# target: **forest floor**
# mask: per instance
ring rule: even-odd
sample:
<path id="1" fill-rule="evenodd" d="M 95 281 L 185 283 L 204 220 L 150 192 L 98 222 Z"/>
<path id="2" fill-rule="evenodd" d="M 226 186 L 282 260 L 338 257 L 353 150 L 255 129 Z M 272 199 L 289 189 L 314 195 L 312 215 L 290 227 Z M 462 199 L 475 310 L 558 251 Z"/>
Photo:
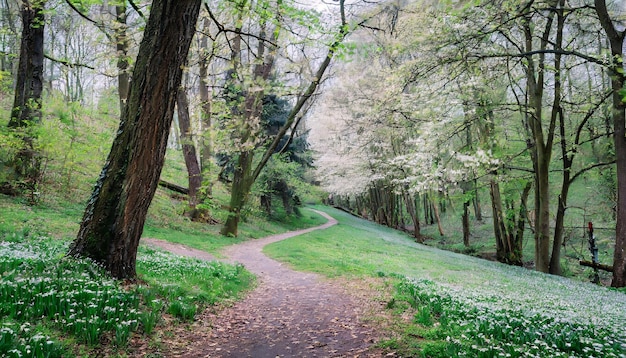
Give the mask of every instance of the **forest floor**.
<path id="1" fill-rule="evenodd" d="M 163 356 L 172 357 L 249 357 L 261 358 L 270 357 L 392 357 L 396 355 L 372 347 L 381 336 L 372 325 L 372 312 L 380 312 L 380 292 L 373 288 L 373 282 L 327 279 L 315 274 L 294 271 L 285 265 L 269 258 L 261 252 L 265 245 L 316 230 L 324 229 L 337 224 L 336 220 L 324 213 L 318 212 L 329 220 L 326 224 L 308 229 L 300 230 L 249 241 L 228 247 L 224 251 L 225 261 L 241 263 L 258 277 L 257 287 L 242 300 L 222 309 L 208 309 L 197 317 L 190 327 L 178 330 L 164 340 Z M 214 261 L 213 256 L 205 252 L 155 239 L 142 239 L 145 243 L 163 248 L 176 254 Z"/>

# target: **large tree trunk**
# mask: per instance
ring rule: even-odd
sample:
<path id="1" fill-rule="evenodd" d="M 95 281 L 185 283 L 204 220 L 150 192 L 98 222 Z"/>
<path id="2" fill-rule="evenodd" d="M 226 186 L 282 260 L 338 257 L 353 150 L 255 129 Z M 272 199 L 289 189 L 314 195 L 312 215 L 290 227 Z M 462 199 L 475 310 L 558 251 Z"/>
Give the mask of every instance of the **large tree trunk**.
<path id="1" fill-rule="evenodd" d="M 563 186 L 561 194 L 559 197 L 559 206 L 557 213 L 557 219 L 562 220 L 555 223 L 554 241 L 550 258 L 549 269 L 549 273 L 558 275 L 562 274 L 560 259 L 561 248 L 563 237 L 563 224 L 569 187 L 571 163 L 565 149 L 563 163 L 565 169 L 563 175 L 563 183 L 568 183 Z M 560 124 L 560 129 L 562 144 L 565 140 L 565 133 L 563 113 L 561 106 L 562 87 L 561 74 L 562 55 L 558 53 L 554 55 L 554 69 L 555 73 L 554 86 L 554 97 L 551 112 L 551 126 L 558 120 Z M 563 12 L 564 0 L 560 0 L 558 8 L 555 10 L 557 14 L 557 27 L 556 40 L 553 46 L 558 50 L 562 50 L 563 36 L 563 31 L 565 20 Z M 562 211 L 560 219 L 558 211 Z"/>
<path id="2" fill-rule="evenodd" d="M 494 233 L 496 240 L 496 252 L 497 260 L 504 263 L 521 266 L 523 264 L 522 249 L 525 219 L 527 207 L 527 201 L 531 188 L 530 182 L 526 184 L 520 196 L 520 203 L 518 211 L 517 218 L 507 218 L 504 213 L 503 208 L 499 185 L 497 181 L 493 179 L 490 182 L 490 192 L 492 200 L 492 204 L 494 227 Z M 514 208 L 514 204 L 510 204 L 512 211 Z"/>
<path id="3" fill-rule="evenodd" d="M 45 0 L 23 0 L 21 9 L 22 21 L 22 36 L 14 100 L 10 120 L 8 124 L 9 128 L 27 128 L 31 125 L 38 123 L 41 119 L 41 98 L 43 87 L 44 51 Z M 24 181 L 30 187 L 35 188 L 40 176 L 40 158 L 34 147 L 34 139 L 26 129 L 21 135 L 23 140 L 23 147 L 14 158 L 13 167 L 17 179 Z"/>
<path id="4" fill-rule="evenodd" d="M 624 89 L 626 78 L 624 74 L 624 40 L 626 36 L 626 31 L 618 31 L 613 24 L 607 9 L 605 0 L 595 0 L 595 6 L 600 22 L 606 33 L 609 40 L 613 62 L 609 72 L 613 94 L 613 105 L 612 112 L 614 131 L 614 141 L 616 161 L 617 181 L 617 206 L 616 229 L 616 237 L 614 255 L 612 287 L 626 287 L 626 281 L 626 106 L 619 92 Z"/>
<path id="5" fill-rule="evenodd" d="M 182 68 L 185 63 L 201 4 L 201 0 L 155 0 L 152 4 L 150 17 L 146 26 L 134 70 L 128 101 L 121 118 L 121 123 L 106 164 L 101 173 L 84 215 L 77 237 L 72 244 L 68 254 L 75 257 L 87 257 L 102 265 L 114 278 L 134 278 L 136 274 L 136 254 L 148 208 L 157 187 L 164 160 L 168 136 L 182 75 Z"/>

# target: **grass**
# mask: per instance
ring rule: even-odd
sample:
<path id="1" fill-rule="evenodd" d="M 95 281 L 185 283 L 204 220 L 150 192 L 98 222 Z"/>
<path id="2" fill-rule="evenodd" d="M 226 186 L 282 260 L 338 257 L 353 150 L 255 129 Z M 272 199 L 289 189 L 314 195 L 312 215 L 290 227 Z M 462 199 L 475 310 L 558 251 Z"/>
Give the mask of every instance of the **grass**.
<path id="1" fill-rule="evenodd" d="M 18 356 L 55 357 L 85 355 L 104 349 L 108 355 L 132 355 L 132 347 L 128 347 L 130 341 L 151 341 L 155 336 L 155 331 L 169 330 L 172 319 L 189 323 L 208 306 L 224 304 L 236 299 L 253 285 L 254 277 L 241 266 L 177 257 L 164 252 L 140 246 L 137 264 L 139 284 L 130 286 L 111 280 L 95 265 L 88 261 L 64 260 L 64 254 L 78 227 L 83 210 L 82 205 L 61 200 L 57 202 L 45 200 L 34 206 L 30 206 L 20 200 L 0 195 L 0 276 L 0 356 Z M 218 234 L 219 226 L 191 222 L 177 212 L 185 204 L 171 198 L 163 190 L 151 208 L 144 235 L 181 243 L 217 254 L 220 248 L 245 240 L 323 223 L 325 219 L 305 209 L 301 217 L 283 217 L 277 222 L 270 222 L 261 217 L 250 217 L 242 225 L 242 237 L 229 239 Z"/>
<path id="2" fill-rule="evenodd" d="M 124 285 L 120 282 L 112 280 L 96 265 L 88 260 L 68 260 L 63 258 L 67 248 L 67 242 L 44 237 L 36 237 L 29 239 L 16 237 L 11 241 L 0 242 L 0 335 L 0 356 L 60 357 L 101 350 L 100 343 L 107 341 L 112 342 L 107 349 L 124 351 L 131 337 L 148 340 L 154 329 L 159 325 L 165 312 L 182 321 L 190 321 L 207 306 L 234 299 L 251 287 L 254 277 L 240 266 L 182 258 L 164 252 L 141 248 L 137 264 L 141 283 L 137 285 Z"/>
<path id="3" fill-rule="evenodd" d="M 593 174 L 589 174 L 574 183 L 570 190 L 567 214 L 565 220 L 564 244 L 561 250 L 561 265 L 564 276 L 589 282 L 593 276 L 593 269 L 578 265 L 580 260 L 591 260 L 588 248 L 587 225 L 589 221 L 594 222 L 595 235 L 599 249 L 600 262 L 610 264 L 613 259 L 613 250 L 615 230 L 615 223 L 611 215 L 611 203 L 606 201 L 606 194 L 601 191 L 606 188 L 599 184 Z M 440 236 L 436 225 L 422 225 L 422 234 L 433 239 L 425 241 L 426 245 L 479 257 L 495 257 L 495 241 L 491 216 L 490 199 L 487 191 L 482 191 L 480 200 L 483 205 L 483 222 L 474 221 L 472 210 L 470 247 L 466 248 L 463 244 L 460 205 L 455 206 L 449 202 L 446 211 L 440 214 L 445 236 Z M 526 225 L 525 237 L 523 245 L 523 259 L 526 266 L 530 267 L 534 265 L 534 246 L 533 231 Z M 605 284 L 611 281 L 611 273 L 600 271 L 600 277 Z M 552 190 L 556 193 L 561 184 L 551 177 Z M 555 215 L 556 209 L 556 200 L 554 200 L 550 215 Z M 532 199 L 528 202 L 532 206 Z"/>
<path id="4" fill-rule="evenodd" d="M 144 343 L 158 353 L 161 336 L 171 334 L 177 324 L 190 322 L 208 306 L 227 304 L 254 285 L 254 277 L 241 266 L 181 258 L 140 246 L 137 264 L 139 280 L 134 284 L 110 280 L 93 262 L 66 260 L 64 256 L 70 241 L 74 239 L 93 186 L 105 160 L 119 121 L 115 111 L 119 105 L 114 95 L 100 100 L 98 108 L 86 108 L 76 104 L 66 104 L 59 95 L 44 98 L 42 125 L 37 127 L 38 149 L 42 156 L 44 172 L 41 184 L 29 192 L 27 198 L 16 198 L 0 195 L 0 326 L 0 357 L 130 356 L 143 355 L 150 352 L 135 352 L 131 346 Z M 272 218 L 265 217 L 254 203 L 250 204 L 240 225 L 239 238 L 227 238 L 219 234 L 220 226 L 193 222 L 183 215 L 186 209 L 185 199 L 159 187 L 149 209 L 143 235 L 183 244 L 218 255 L 222 247 L 244 241 L 322 223 L 324 219 L 306 210 L 301 217 L 287 216 L 278 209 Z M 181 152 L 169 148 L 162 177 L 166 180 L 186 187 L 186 172 Z M 217 182 L 213 187 L 213 199 L 209 204 L 213 216 L 219 220 L 226 217 L 225 205 L 228 201 L 228 190 Z M 0 145 L 0 182 L 7 180 L 2 161 L 11 156 L 12 145 Z M 0 116 L 0 144 L 13 137 L 6 126 L 9 116 Z M 0 112 L 7 114 L 10 103 L 0 103 Z"/>
<path id="5" fill-rule="evenodd" d="M 509 356 L 513 357 L 558 356 L 612 357 L 626 355 L 626 336 L 621 328 L 626 317 L 626 297 L 623 293 L 586 283 L 539 273 L 417 244 L 405 234 L 355 218 L 343 212 L 332 209 L 323 209 L 339 220 L 340 225 L 267 246 L 264 251 L 277 260 L 288 262 L 296 269 L 316 272 L 330 277 L 345 276 L 357 279 L 364 276 L 385 277 L 395 284 L 394 295 L 386 304 L 398 322 L 389 339 L 379 343 L 384 347 L 395 350 L 405 357 L 444 357 L 457 356 L 480 357 Z"/>

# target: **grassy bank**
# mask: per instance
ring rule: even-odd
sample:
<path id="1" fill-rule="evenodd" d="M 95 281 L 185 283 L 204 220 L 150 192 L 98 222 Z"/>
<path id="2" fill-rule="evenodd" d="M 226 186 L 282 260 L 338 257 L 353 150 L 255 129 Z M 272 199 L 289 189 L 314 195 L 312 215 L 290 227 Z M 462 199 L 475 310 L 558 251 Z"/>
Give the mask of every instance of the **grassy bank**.
<path id="1" fill-rule="evenodd" d="M 396 321 L 387 339 L 379 344 L 408 357 L 448 357 L 453 356 L 486 357 L 504 356 L 509 357 L 617 357 L 626 354 L 626 338 L 622 326 L 626 316 L 626 295 L 606 288 L 462 255 L 418 244 L 402 233 L 361 220 L 337 210 L 322 208 L 341 222 L 335 227 L 269 245 L 264 251 L 277 260 L 288 262 L 297 269 L 316 272 L 330 277 L 345 276 L 356 278 L 367 276 L 383 278 L 393 285 L 393 297 L 385 305 Z"/>
<path id="2" fill-rule="evenodd" d="M 253 286 L 254 277 L 241 266 L 177 257 L 167 253 L 140 246 L 137 264 L 139 281 L 132 284 L 111 280 L 93 262 L 66 260 L 64 255 L 79 226 L 84 205 L 47 192 L 37 205 L 28 205 L 24 199 L 0 196 L 0 318 L 0 357 L 53 357 L 92 356 L 97 353 L 107 356 L 162 356 L 161 338 L 172 335 L 176 327 L 193 321 L 195 316 L 209 306 L 226 304 L 238 298 Z M 150 209 L 143 236 L 180 243 L 217 254 L 220 248 L 242 241 L 322 223 L 326 220 L 306 209 L 301 217 L 279 215 L 273 220 L 250 214 L 242 224 L 240 238 L 227 238 L 219 235 L 220 226 L 192 222 L 183 215 L 186 203 L 170 196 L 167 191 L 159 189 Z"/>
<path id="3" fill-rule="evenodd" d="M 0 243 L 0 356 L 15 357 L 56 357 L 91 356 L 97 352 L 134 356 L 141 342 L 158 342 L 159 335 L 166 334 L 168 327 L 163 323 L 192 321 L 196 313 L 219 302 L 235 299 L 252 284 L 253 276 L 241 267 L 176 257 L 167 253 L 141 248 L 137 262 L 140 280 L 136 285 L 111 280 L 97 265 L 88 260 L 70 260 L 63 258 L 69 242 L 40 236 L 28 239 L 15 236 Z M 158 356 L 161 347 L 154 343 L 150 351 Z M 154 335 L 155 329 L 161 333 Z"/>

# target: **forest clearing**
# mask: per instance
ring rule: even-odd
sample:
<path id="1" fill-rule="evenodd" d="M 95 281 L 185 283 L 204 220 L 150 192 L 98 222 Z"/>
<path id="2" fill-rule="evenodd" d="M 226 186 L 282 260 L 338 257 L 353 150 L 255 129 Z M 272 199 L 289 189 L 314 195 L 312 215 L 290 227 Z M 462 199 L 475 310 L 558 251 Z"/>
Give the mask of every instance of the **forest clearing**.
<path id="1" fill-rule="evenodd" d="M 626 3 L 618 0 L 324 0 L 304 2 L 293 0 L 4 0 L 0 10 L 0 357 L 128 356 L 301 357 L 624 357 L 626 338 L 621 327 L 626 309 Z"/>

